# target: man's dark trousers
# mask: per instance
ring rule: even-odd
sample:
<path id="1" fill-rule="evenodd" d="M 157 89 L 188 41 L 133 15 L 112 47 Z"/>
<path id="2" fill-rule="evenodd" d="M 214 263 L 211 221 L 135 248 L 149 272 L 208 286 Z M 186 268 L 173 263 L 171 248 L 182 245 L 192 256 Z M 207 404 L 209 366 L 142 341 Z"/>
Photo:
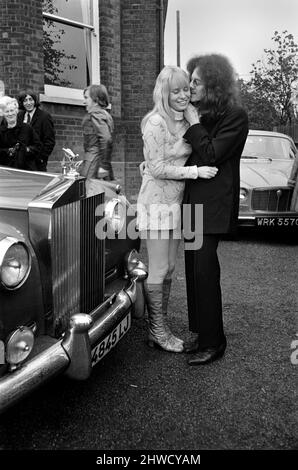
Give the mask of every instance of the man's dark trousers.
<path id="1" fill-rule="evenodd" d="M 224 342 L 225 338 L 223 326 L 220 278 L 220 267 L 218 259 L 217 250 L 220 237 L 216 234 L 204 234 L 202 247 L 197 250 L 185 250 L 185 264 L 188 308 L 189 326 L 190 331 L 194 332 L 199 334 L 199 341 L 200 349 L 215 347 L 216 348 Z"/>

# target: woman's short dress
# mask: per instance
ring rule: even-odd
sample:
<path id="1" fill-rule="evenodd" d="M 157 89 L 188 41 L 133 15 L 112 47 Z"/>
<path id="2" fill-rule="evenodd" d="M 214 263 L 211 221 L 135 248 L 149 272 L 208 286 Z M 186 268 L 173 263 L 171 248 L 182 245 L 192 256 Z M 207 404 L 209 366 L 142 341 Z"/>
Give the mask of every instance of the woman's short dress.
<path id="1" fill-rule="evenodd" d="M 183 167 L 186 161 L 191 152 L 191 146 L 184 141 L 183 136 L 189 126 L 187 122 L 183 117 L 183 113 L 175 113 L 176 118 L 173 128 L 170 132 L 164 118 L 157 114 L 153 114 L 148 120 L 145 126 L 143 134 L 144 150 L 144 156 L 146 164 L 137 203 L 137 226 L 140 231 L 147 230 L 173 230 L 181 228 L 181 204 L 183 196 L 184 186 L 184 179 L 197 179 L 197 166 L 193 166 Z"/>

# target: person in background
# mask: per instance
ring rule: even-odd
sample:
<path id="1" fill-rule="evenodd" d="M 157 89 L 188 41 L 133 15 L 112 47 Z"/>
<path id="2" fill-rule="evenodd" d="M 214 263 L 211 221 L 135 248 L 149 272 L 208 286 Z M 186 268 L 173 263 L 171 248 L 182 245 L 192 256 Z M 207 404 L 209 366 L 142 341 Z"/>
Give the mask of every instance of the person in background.
<path id="1" fill-rule="evenodd" d="M 0 97 L 0 128 L 2 124 L 5 125 L 6 125 L 6 122 L 4 116 L 3 110 L 5 107 L 7 103 L 7 102 L 11 100 L 11 97 L 4 95 Z"/>
<path id="2" fill-rule="evenodd" d="M 99 178 L 107 180 L 114 180 L 114 176 L 111 162 L 113 143 L 114 122 L 112 117 L 107 110 L 109 107 L 109 98 L 107 90 L 105 86 L 101 84 L 99 85 L 91 85 L 84 90 L 84 103 L 86 107 L 87 113 L 82 122 L 84 143 L 84 156 L 82 165 L 80 167 L 80 174 L 88 179 L 93 178 Z"/>
<path id="3" fill-rule="evenodd" d="M 49 113 L 41 109 L 37 94 L 28 88 L 27 90 L 21 91 L 18 96 L 19 108 L 19 113 L 18 120 L 32 126 L 41 141 L 42 146 L 37 161 L 37 169 L 40 171 L 46 171 L 48 160 L 55 146 L 55 132 L 53 120 Z"/>
<path id="4" fill-rule="evenodd" d="M 193 181 L 202 178 L 213 178 L 218 170 L 205 165 L 199 168 L 196 164 L 186 167 L 184 165 L 192 149 L 182 138 L 188 127 L 188 123 L 182 115 L 188 105 L 190 97 L 189 79 L 187 73 L 178 67 L 166 66 L 157 77 L 153 94 L 154 108 L 142 119 L 141 128 L 143 137 L 145 162 L 141 187 L 139 192 L 137 204 L 137 225 L 142 239 L 146 239 L 149 267 L 149 273 L 145 288 L 149 325 L 148 345 L 152 347 L 156 346 L 166 351 L 179 353 L 183 352 L 183 341 L 174 335 L 167 324 L 167 308 L 179 242 L 181 238 L 181 204 L 184 188 L 184 181 L 187 177 Z"/>
<path id="5" fill-rule="evenodd" d="M 8 97 L 0 99 L 0 108 L 3 113 L 4 120 L 0 127 L 0 164 L 11 167 L 26 170 L 37 170 L 37 163 L 39 156 L 41 147 L 41 143 L 37 135 L 32 127 L 22 122 L 18 122 L 18 110 L 17 101 L 13 98 Z"/>
<path id="6" fill-rule="evenodd" d="M 194 341 L 185 345 L 185 352 L 196 354 L 187 363 L 194 366 L 207 364 L 221 357 L 226 350 L 226 338 L 223 325 L 220 277 L 220 267 L 217 254 L 217 248 L 221 235 L 233 232 L 237 226 L 239 203 L 240 169 L 240 158 L 248 132 L 248 120 L 246 112 L 240 105 L 235 73 L 228 59 L 220 54 L 211 54 L 200 56 L 196 56 L 189 60 L 187 67 L 191 80 L 191 103 L 183 114 L 190 126 L 184 135 L 185 140 L 192 146 L 192 152 L 186 165 L 214 165 L 219 169 L 215 178 L 207 180 L 186 180 L 183 204 L 189 204 L 192 209 L 191 224 L 194 220 L 193 213 L 197 204 L 203 206 L 203 243 L 201 249 L 185 249 L 186 281 L 189 322 L 189 328 L 195 335 Z M 192 225 L 192 231 L 196 232 L 198 228 Z"/>

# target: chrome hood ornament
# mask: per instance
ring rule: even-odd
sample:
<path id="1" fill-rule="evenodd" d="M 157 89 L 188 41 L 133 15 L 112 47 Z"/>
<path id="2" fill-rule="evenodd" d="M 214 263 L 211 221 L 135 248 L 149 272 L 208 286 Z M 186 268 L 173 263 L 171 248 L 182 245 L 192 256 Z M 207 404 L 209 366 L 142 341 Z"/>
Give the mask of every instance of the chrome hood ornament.
<path id="1" fill-rule="evenodd" d="M 78 170 L 79 166 L 82 164 L 82 160 L 78 160 L 79 156 L 79 154 L 74 154 L 72 150 L 67 148 L 62 148 L 64 155 L 62 160 L 61 163 L 62 170 L 62 174 L 69 177 L 76 178 L 80 176 L 80 174 Z"/>

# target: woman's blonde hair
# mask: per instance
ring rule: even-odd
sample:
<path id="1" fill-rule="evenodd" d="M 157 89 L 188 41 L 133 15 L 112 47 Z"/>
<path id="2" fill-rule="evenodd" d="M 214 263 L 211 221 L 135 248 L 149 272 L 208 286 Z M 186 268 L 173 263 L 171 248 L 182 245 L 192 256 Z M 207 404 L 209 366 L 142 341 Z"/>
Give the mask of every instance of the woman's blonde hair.
<path id="1" fill-rule="evenodd" d="M 180 88 L 189 87 L 189 78 L 187 73 L 182 69 L 178 67 L 174 66 L 165 66 L 161 71 L 157 77 L 153 93 L 153 97 L 154 107 L 150 112 L 146 114 L 142 120 L 141 125 L 141 129 L 143 133 L 144 128 L 149 118 L 153 115 L 157 113 L 164 118 L 169 129 L 171 131 L 173 126 L 172 125 L 175 115 L 172 109 L 169 104 L 169 97 L 173 82 L 175 79 L 175 86 Z"/>

